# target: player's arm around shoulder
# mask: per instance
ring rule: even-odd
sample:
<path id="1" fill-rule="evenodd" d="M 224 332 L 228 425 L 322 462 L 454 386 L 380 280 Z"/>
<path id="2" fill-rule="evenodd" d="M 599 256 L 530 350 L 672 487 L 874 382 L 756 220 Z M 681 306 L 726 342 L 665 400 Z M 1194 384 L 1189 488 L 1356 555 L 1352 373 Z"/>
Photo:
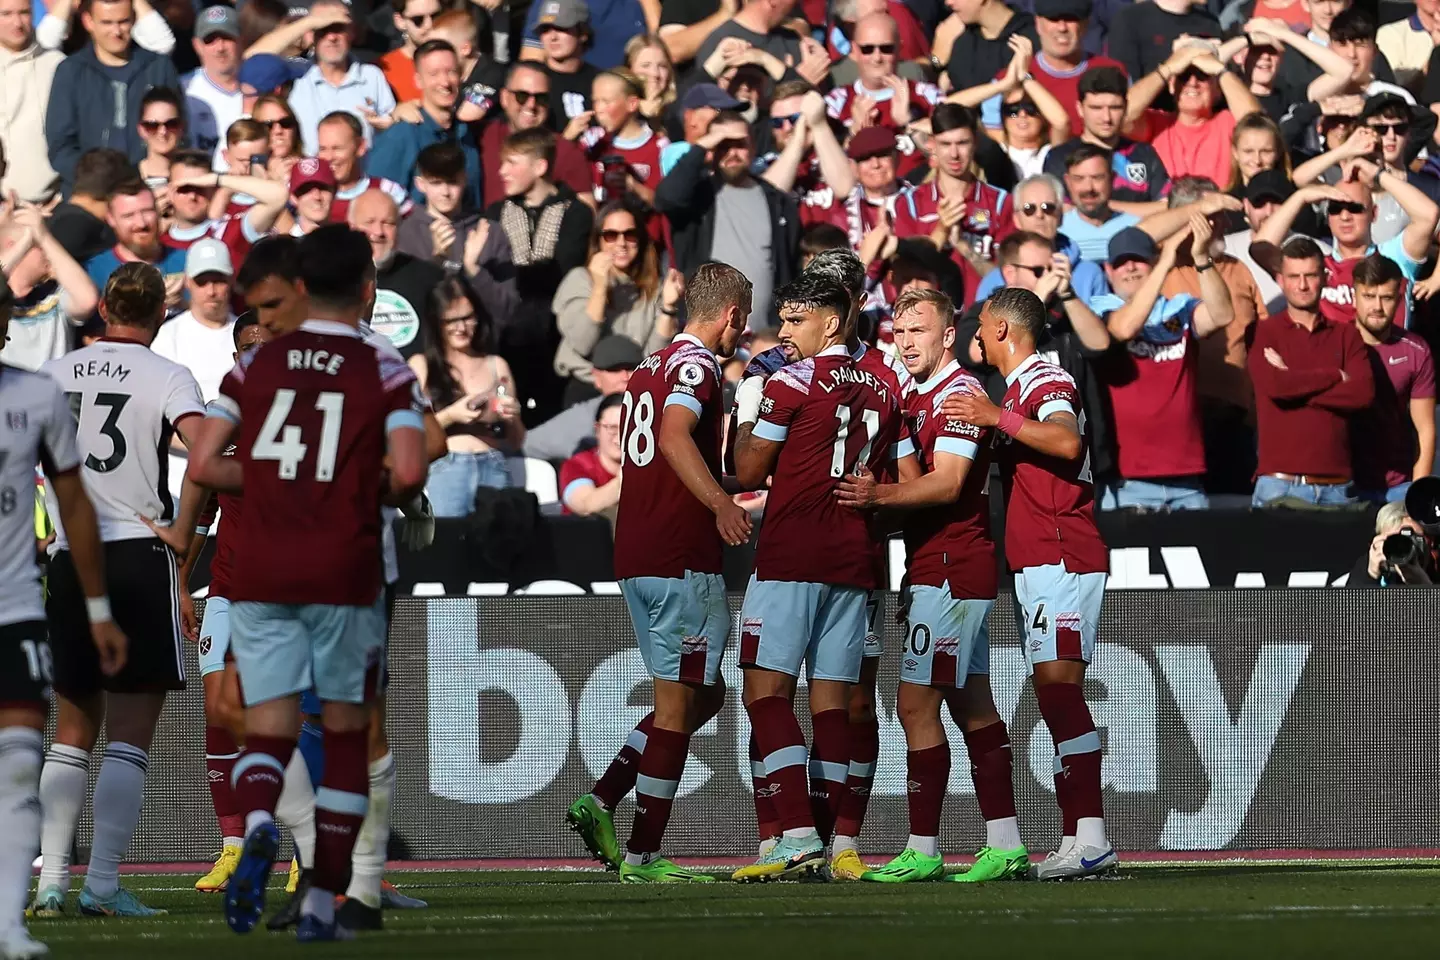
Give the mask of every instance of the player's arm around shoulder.
<path id="1" fill-rule="evenodd" d="M 981 391 L 956 393 L 946 399 L 940 410 L 945 417 L 959 419 L 983 428 L 993 428 L 1042 454 L 1066 461 L 1079 460 L 1084 454 L 1084 443 L 1076 412 L 1078 406 L 1076 394 L 1071 384 L 1056 383 L 1042 388 L 1045 392 L 1036 400 L 1036 417 L 1031 420 L 1015 410 L 1002 409 L 996 405 Z"/>

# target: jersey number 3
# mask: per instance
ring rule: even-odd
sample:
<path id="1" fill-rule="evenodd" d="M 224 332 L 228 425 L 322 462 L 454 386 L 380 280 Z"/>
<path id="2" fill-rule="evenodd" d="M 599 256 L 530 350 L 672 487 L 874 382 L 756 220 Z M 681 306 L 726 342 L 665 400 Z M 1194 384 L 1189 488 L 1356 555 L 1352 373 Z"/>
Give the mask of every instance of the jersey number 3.
<path id="1" fill-rule="evenodd" d="M 277 462 L 278 475 L 281 480 L 296 480 L 299 466 L 310 448 L 303 440 L 300 427 L 286 422 L 291 414 L 296 396 L 294 389 L 282 388 L 276 390 L 272 404 L 251 450 L 251 458 L 255 461 L 269 460 Z M 315 461 L 315 480 L 328 483 L 334 477 L 342 424 L 344 397 L 342 393 L 327 391 L 318 394 L 314 407 L 323 415 L 318 451 Z"/>

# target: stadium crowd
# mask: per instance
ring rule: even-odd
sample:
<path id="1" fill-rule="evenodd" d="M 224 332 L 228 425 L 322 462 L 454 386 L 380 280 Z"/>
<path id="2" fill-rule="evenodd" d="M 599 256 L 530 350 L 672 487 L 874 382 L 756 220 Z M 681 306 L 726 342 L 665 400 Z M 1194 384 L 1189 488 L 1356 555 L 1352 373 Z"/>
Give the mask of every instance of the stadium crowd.
<path id="1" fill-rule="evenodd" d="M 890 305 L 907 288 L 941 288 L 962 308 L 958 359 L 1000 393 L 974 342 L 980 303 L 1007 284 L 1042 292 L 1052 316 L 1044 351 L 1082 383 L 1102 508 L 1187 509 L 1219 502 L 1323 506 L 1398 499 L 1435 457 L 1434 374 L 1429 345 L 1440 168 L 1432 155 L 1440 77 L 1429 71 L 1440 12 L 1433 0 L 1382 26 L 1369 8 L 1335 0 L 1105 3 L 1034 0 L 1014 9 L 996 0 L 645 0 L 366 4 L 319 0 L 304 8 L 266 0 L 203 7 L 143 0 L 0 0 L 0 264 L 17 304 L 3 359 L 33 369 L 98 334 L 97 294 L 118 264 L 144 259 L 165 274 L 170 314 L 154 348 L 190 368 L 211 400 L 231 362 L 230 324 L 254 292 L 245 282 L 248 251 L 266 234 L 303 235 L 330 221 L 348 222 L 369 237 L 382 288 L 373 319 L 415 369 L 450 440 L 428 488 L 439 516 L 470 515 L 478 491 L 517 484 L 519 455 L 553 462 L 567 512 L 612 515 L 621 484 L 614 401 L 638 363 L 680 329 L 684 277 L 708 258 L 735 265 L 756 287 L 745 351 L 774 342 L 772 293 L 820 250 L 848 246 L 868 265 L 865 339 L 892 350 Z"/>

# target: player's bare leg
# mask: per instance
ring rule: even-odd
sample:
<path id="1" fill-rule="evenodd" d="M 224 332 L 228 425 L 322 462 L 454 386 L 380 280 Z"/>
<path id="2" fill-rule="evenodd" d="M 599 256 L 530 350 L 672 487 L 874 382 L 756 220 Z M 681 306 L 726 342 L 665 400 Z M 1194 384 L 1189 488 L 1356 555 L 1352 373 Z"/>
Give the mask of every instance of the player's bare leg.
<path id="1" fill-rule="evenodd" d="M 227 662 L 223 670 L 206 674 L 202 677 L 206 723 L 205 733 L 207 781 L 222 838 L 222 851 L 212 870 L 196 882 L 196 890 L 210 893 L 223 891 L 237 863 L 244 833 L 244 817 L 236 803 L 232 782 L 234 764 L 239 758 L 244 728 L 244 708 L 240 700 L 238 678 L 233 662 Z"/>
<path id="2" fill-rule="evenodd" d="M 734 877 L 737 881 L 764 880 L 788 876 L 815 876 L 825 863 L 823 843 L 815 827 L 806 774 L 806 752 L 803 734 L 794 713 L 795 678 L 780 672 L 752 666 L 745 668 L 743 698 L 759 753 L 772 786 L 771 796 L 782 833 L 779 842 L 754 865 L 737 870 Z M 848 684 L 817 681 L 810 686 L 812 709 L 829 707 L 843 711 Z"/>
<path id="3" fill-rule="evenodd" d="M 862 662 L 859 682 L 851 687 L 847 705 L 848 721 L 848 772 L 839 805 L 831 847 L 831 874 L 834 879 L 859 880 L 867 868 L 859 857 L 858 838 L 862 829 L 875 772 L 879 746 L 876 689 L 880 657 L 867 657 Z"/>
<path id="4" fill-rule="evenodd" d="M 620 750 L 590 792 L 577 799 L 566 812 L 567 825 L 580 836 L 590 854 L 607 869 L 618 870 L 623 857 L 613 824 L 613 809 L 635 788 L 642 758 L 655 723 L 655 710 L 646 714 L 628 736 Z M 696 730 L 705 725 L 723 709 L 727 689 L 722 681 L 714 685 L 697 687 L 694 705 Z"/>
<path id="5" fill-rule="evenodd" d="M 971 772 L 981 813 L 986 823 L 986 843 L 977 856 L 977 862 L 967 870 L 950 878 L 960 882 L 979 882 L 1026 877 L 1030 861 L 1019 834 L 1014 795 L 1012 751 L 1007 729 L 995 705 L 987 674 L 970 674 L 963 689 L 949 692 L 946 698 L 952 717 L 963 733 L 971 762 Z"/>
<path id="6" fill-rule="evenodd" d="M 864 879 L 877 882 L 898 883 L 940 879 L 944 872 L 944 862 L 938 848 L 940 819 L 951 767 L 951 750 L 940 716 L 942 704 L 953 688 L 901 681 L 897 695 L 897 712 L 907 739 L 907 773 L 910 834 L 903 852 L 883 868 L 866 872 Z"/>
<path id="7" fill-rule="evenodd" d="M 39 704 L 21 706 L 17 704 L 0 709 L 0 955 L 10 960 L 28 960 L 46 955 L 48 948 L 30 937 L 24 923 L 30 876 L 41 827 L 41 816 L 38 793 L 44 750 L 45 707 Z"/>
<path id="8" fill-rule="evenodd" d="M 653 724 L 645 749 L 640 758 L 636 786 L 636 810 L 626 854 L 620 868 L 621 881 L 642 883 L 713 882 L 712 877 L 683 870 L 658 854 L 687 759 L 690 738 L 709 718 L 701 715 L 718 700 L 723 703 L 724 691 L 723 680 L 709 686 L 655 678 Z"/>
<path id="9" fill-rule="evenodd" d="M 1033 682 L 1040 711 L 1054 741 L 1057 758 L 1057 798 L 1067 825 L 1074 824 L 1074 843 L 1067 849 L 1063 848 L 1034 868 L 1034 875 L 1040 879 L 1062 879 L 1096 875 L 1113 870 L 1119 863 L 1105 833 L 1101 779 L 1101 742 L 1084 696 L 1083 687 L 1086 664 L 1079 660 L 1056 660 L 1034 664 Z"/>

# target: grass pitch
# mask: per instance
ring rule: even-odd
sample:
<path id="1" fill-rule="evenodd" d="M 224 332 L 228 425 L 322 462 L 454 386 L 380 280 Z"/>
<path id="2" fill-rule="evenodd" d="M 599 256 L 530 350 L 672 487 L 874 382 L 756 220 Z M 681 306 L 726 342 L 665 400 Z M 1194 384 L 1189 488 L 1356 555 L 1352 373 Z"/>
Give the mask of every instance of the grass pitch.
<path id="1" fill-rule="evenodd" d="M 386 928 L 351 943 L 298 946 L 290 935 L 257 930 L 245 938 L 230 933 L 221 916 L 221 897 L 194 893 L 192 876 L 129 875 L 124 882 L 148 904 L 169 909 L 169 916 L 148 920 L 97 920 L 80 917 L 31 922 L 32 934 L 50 944 L 53 958 L 160 958 L 269 960 L 292 956 L 427 958 L 454 957 L 645 957 L 698 958 L 959 956 L 1122 957 L 1434 957 L 1440 935 L 1440 863 L 1343 863 L 1129 867 L 1116 879 L 1045 885 L 1023 882 L 986 885 L 829 883 L 653 887 L 621 885 L 613 875 L 590 872 L 428 872 L 390 875 L 402 890 L 430 900 L 430 910 L 386 912 Z M 273 907 L 285 899 L 277 885 L 270 896 Z"/>

